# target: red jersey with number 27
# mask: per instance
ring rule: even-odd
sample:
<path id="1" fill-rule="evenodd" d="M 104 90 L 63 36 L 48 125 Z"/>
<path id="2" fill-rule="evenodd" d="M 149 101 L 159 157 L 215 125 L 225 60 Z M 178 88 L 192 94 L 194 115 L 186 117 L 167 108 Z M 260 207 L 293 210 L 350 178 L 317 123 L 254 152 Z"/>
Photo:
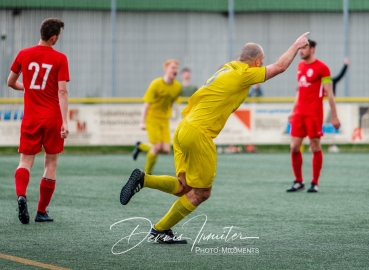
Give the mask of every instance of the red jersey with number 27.
<path id="1" fill-rule="evenodd" d="M 36 46 L 24 49 L 19 52 L 12 65 L 10 70 L 17 74 L 22 73 L 22 77 L 24 88 L 24 118 L 40 118 L 61 117 L 58 94 L 58 81 L 69 81 L 69 74 L 67 57 L 63 54 L 53 49 L 52 47 L 38 45 Z"/>
<path id="2" fill-rule="evenodd" d="M 323 83 L 331 82 L 330 75 L 330 71 L 327 65 L 321 61 L 316 59 L 313 63 L 307 64 L 303 61 L 300 62 L 298 66 L 298 72 L 297 76 L 298 82 L 298 98 L 295 110 L 295 114 L 306 116 L 314 116 L 323 117 L 323 100 L 324 94 Z"/>

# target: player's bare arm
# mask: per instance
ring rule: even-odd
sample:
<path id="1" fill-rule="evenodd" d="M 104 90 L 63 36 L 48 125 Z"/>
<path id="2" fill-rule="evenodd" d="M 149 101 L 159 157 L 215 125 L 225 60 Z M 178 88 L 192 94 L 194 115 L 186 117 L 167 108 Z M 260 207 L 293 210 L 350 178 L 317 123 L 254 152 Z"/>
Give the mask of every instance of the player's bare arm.
<path id="1" fill-rule="evenodd" d="M 10 73 L 7 81 L 7 85 L 15 90 L 25 91 L 24 90 L 24 88 L 23 83 L 19 82 L 18 79 L 20 75 L 21 74 L 17 74 L 12 71 Z"/>
<path id="2" fill-rule="evenodd" d="M 300 48 L 306 46 L 308 43 L 306 36 L 310 33 L 308 32 L 299 37 L 289 49 L 278 59 L 276 63 L 267 66 L 266 69 L 266 80 L 268 80 L 283 72 L 287 69 L 294 59 L 297 53 Z"/>
<path id="3" fill-rule="evenodd" d="M 288 118 L 288 122 L 291 123 L 292 123 L 293 116 L 295 111 L 296 106 L 299 95 L 299 91 L 296 91 L 296 95 L 294 104 L 290 114 L 289 114 Z"/>
<path id="4" fill-rule="evenodd" d="M 146 130 L 146 119 L 148 111 L 150 104 L 146 102 L 143 105 L 141 113 L 141 116 L 140 127 L 142 130 Z"/>
<path id="5" fill-rule="evenodd" d="M 58 84 L 58 89 L 59 87 L 58 94 L 59 102 L 61 113 L 62 118 L 61 137 L 65 139 L 68 136 L 69 132 L 67 120 L 68 104 L 68 93 L 66 83 L 66 81 L 59 81 Z"/>
<path id="6" fill-rule="evenodd" d="M 332 120 L 332 124 L 337 130 L 340 126 L 340 123 L 337 112 L 334 96 L 332 86 L 332 82 L 330 82 L 323 85 L 324 90 L 327 95 L 328 100 L 331 110 Z"/>

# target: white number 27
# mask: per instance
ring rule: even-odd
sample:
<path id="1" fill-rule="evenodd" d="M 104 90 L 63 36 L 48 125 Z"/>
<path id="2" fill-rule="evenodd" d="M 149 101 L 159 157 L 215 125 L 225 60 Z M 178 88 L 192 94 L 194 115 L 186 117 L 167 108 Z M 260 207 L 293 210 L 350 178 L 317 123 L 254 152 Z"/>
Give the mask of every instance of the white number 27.
<path id="1" fill-rule="evenodd" d="M 33 68 L 35 69 L 34 72 L 32 80 L 30 85 L 30 89 L 39 90 L 39 89 L 44 90 L 46 85 L 47 80 L 52 67 L 52 65 L 46 64 L 42 64 L 42 68 L 44 68 L 46 69 L 41 86 L 36 84 L 35 85 L 37 77 L 40 70 L 40 68 L 39 64 L 35 62 L 31 62 L 28 67 L 28 70 L 33 70 Z"/>

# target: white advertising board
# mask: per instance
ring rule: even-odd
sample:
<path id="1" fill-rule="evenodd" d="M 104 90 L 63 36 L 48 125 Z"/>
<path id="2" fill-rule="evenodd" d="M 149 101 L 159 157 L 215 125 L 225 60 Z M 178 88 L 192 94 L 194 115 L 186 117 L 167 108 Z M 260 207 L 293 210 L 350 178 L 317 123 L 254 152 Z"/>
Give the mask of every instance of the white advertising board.
<path id="1" fill-rule="evenodd" d="M 147 136 L 145 131 L 139 129 L 142 104 L 109 104 L 105 105 L 95 104 L 91 105 L 73 104 L 69 108 L 68 117 L 70 133 L 65 145 L 132 145 L 137 141 L 147 141 Z M 287 120 L 293 104 L 272 103 L 256 104 L 244 103 L 229 118 L 223 130 L 215 140 L 216 144 L 230 145 L 243 144 L 289 144 L 290 140 L 289 130 L 290 126 Z M 335 130 L 330 122 L 330 111 L 328 103 L 324 103 L 324 118 L 322 143 L 369 143 L 369 105 L 357 104 L 337 104 L 338 113 L 341 123 L 340 130 Z M 0 146 L 16 146 L 19 142 L 20 127 L 23 110 L 23 105 L 8 105 L 2 104 L 0 108 Z M 175 104 L 170 124 L 172 136 L 181 119 L 181 111 L 186 104 Z"/>

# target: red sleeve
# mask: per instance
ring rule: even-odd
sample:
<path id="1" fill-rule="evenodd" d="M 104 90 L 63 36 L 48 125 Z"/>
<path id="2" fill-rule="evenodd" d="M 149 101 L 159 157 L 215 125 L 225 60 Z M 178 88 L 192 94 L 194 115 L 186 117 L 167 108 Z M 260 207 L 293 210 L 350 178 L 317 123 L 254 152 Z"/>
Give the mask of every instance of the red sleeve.
<path id="1" fill-rule="evenodd" d="M 70 81 L 69 73 L 68 62 L 67 57 L 64 55 L 63 54 L 61 58 L 60 65 L 58 75 L 58 81 Z"/>
<path id="2" fill-rule="evenodd" d="M 328 67 L 328 66 L 323 63 L 322 64 L 322 68 L 321 66 L 320 74 L 321 78 L 331 77 L 330 76 L 330 71 Z"/>
<path id="3" fill-rule="evenodd" d="M 22 56 L 21 52 L 23 51 L 20 51 L 16 57 L 13 63 L 10 68 L 11 71 L 17 74 L 20 74 L 21 72 L 22 67 L 21 66 L 21 60 Z"/>

